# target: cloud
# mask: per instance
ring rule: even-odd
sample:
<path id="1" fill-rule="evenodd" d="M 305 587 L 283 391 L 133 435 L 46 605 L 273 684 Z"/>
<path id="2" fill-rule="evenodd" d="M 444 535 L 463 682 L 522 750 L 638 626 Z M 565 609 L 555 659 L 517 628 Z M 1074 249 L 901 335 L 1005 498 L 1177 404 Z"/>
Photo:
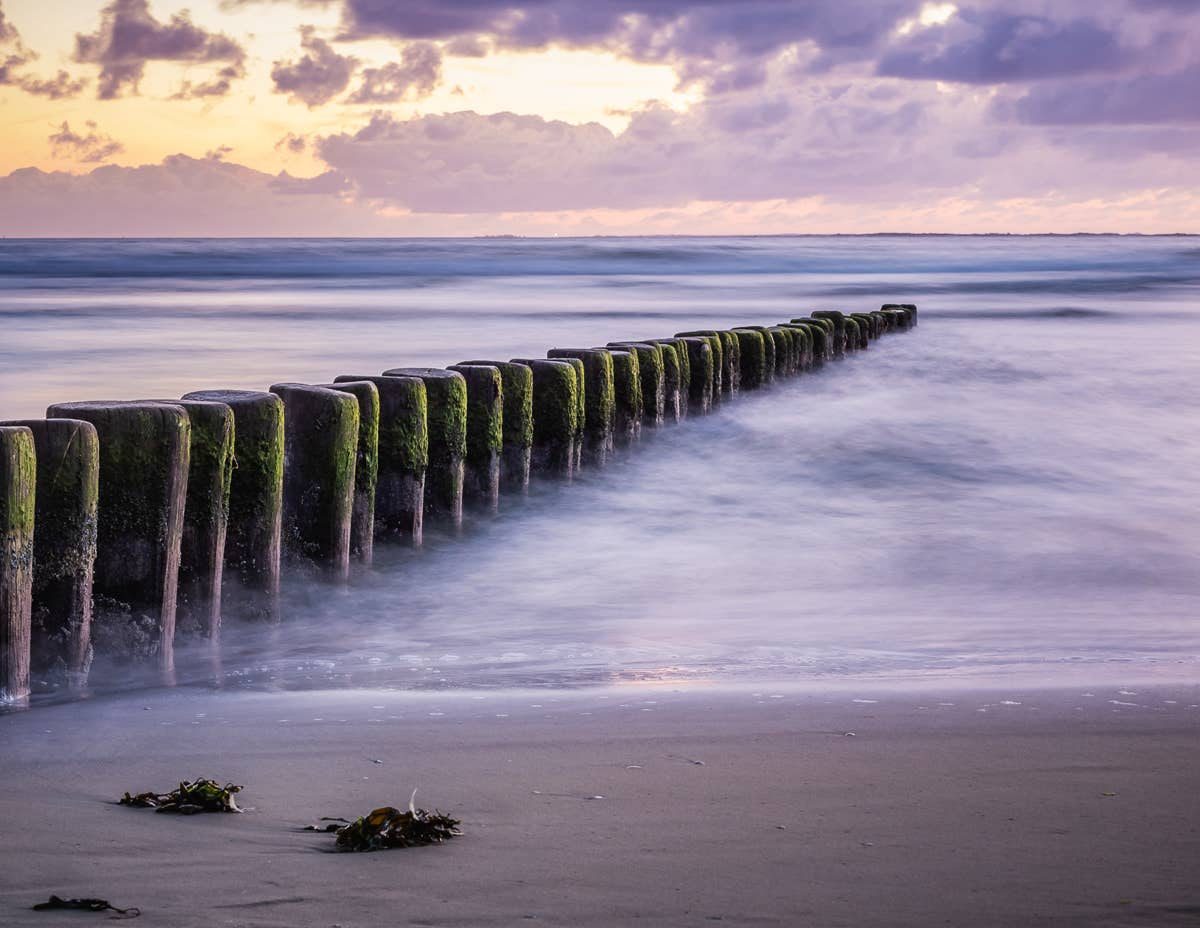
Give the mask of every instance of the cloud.
<path id="1" fill-rule="evenodd" d="M 412 92 L 412 96 L 419 99 L 430 94 L 441 80 L 442 54 L 436 45 L 426 42 L 409 43 L 403 50 L 400 62 L 389 62 L 379 68 L 364 68 L 362 75 L 362 83 L 358 90 L 347 100 L 351 103 L 384 103 L 401 101 Z"/>
<path id="2" fill-rule="evenodd" d="M 447 42 L 450 53 L 482 55 L 488 49 L 541 49 L 556 45 L 577 48 L 603 48 L 633 60 L 677 65 L 684 82 L 707 82 L 718 77 L 737 88 L 762 79 L 761 61 L 799 43 L 814 43 L 830 59 L 847 60 L 865 57 L 899 22 L 919 9 L 922 0 L 746 0 L 726 4 L 693 0 L 479 0 L 458 4 L 427 0 L 392 3 L 377 0 L 343 0 L 344 35 L 348 38 L 378 37 Z"/>
<path id="3" fill-rule="evenodd" d="M 1133 61 L 1134 51 L 1123 46 L 1115 33 L 1085 18 L 1059 22 L 1038 16 L 962 10 L 946 23 L 916 30 L 884 54 L 877 66 L 877 73 L 886 76 L 983 84 L 995 84 L 1112 71 Z"/>
<path id="4" fill-rule="evenodd" d="M 76 34 L 74 58 L 77 62 L 99 65 L 99 99 L 114 99 L 126 92 L 137 93 L 148 61 L 164 61 L 193 64 L 224 63 L 213 81 L 194 85 L 186 82 L 174 97 L 185 98 L 228 94 L 232 81 L 244 75 L 246 53 L 234 39 L 220 33 L 211 33 L 194 24 L 186 11 L 172 15 L 168 22 L 159 22 L 149 11 L 148 0 L 113 0 L 101 12 L 101 22 L 96 32 L 90 35 Z"/>
<path id="5" fill-rule="evenodd" d="M 0 86 L 12 86 L 17 87 L 32 95 L 41 96 L 54 100 L 77 96 L 86 86 L 86 80 L 73 78 L 68 72 L 60 69 L 53 78 L 46 79 L 20 73 L 27 66 L 38 58 L 37 54 L 25 46 L 15 26 L 7 20 L 2 5 L 0 5 Z"/>
<path id="6" fill-rule="evenodd" d="M 1013 109 L 1019 121 L 1033 125 L 1145 125 L 1169 123 L 1200 124 L 1200 64 L 1168 74 L 1143 74 L 1119 79 L 1034 87 L 1014 104 Z"/>
<path id="7" fill-rule="evenodd" d="M 347 88 L 359 64 L 355 57 L 339 55 L 328 42 L 316 36 L 314 26 L 302 26 L 301 31 L 301 46 L 305 53 L 300 59 L 291 61 L 276 61 L 270 74 L 277 92 L 288 94 L 294 102 L 302 102 L 311 109 L 326 103 Z"/>
<path id="8" fill-rule="evenodd" d="M 125 150 L 124 146 L 110 136 L 100 133 L 96 122 L 90 120 L 85 123 L 87 134 L 82 135 L 73 131 L 67 121 L 62 122 L 57 131 L 48 137 L 55 157 L 71 157 L 83 163 L 100 163 Z"/>
<path id="9" fill-rule="evenodd" d="M 292 154 L 301 154 L 306 151 L 308 144 L 307 139 L 303 136 L 289 132 L 274 145 L 275 151 L 286 151 Z"/>
<path id="10" fill-rule="evenodd" d="M 343 203 L 339 197 L 323 193 L 305 197 L 285 195 L 275 188 L 278 177 L 228 162 L 174 155 L 159 164 L 136 167 L 103 166 L 83 175 L 26 168 L 0 178 L 0 235 L 244 236 L 301 234 L 328 235 L 396 234 L 396 224 L 363 206 Z"/>

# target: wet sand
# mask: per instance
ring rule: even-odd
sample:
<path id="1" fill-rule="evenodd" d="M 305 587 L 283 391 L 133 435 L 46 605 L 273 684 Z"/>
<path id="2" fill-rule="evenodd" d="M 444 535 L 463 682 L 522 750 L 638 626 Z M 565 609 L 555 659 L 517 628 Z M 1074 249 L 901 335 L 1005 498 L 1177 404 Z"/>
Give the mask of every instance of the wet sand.
<path id="1" fill-rule="evenodd" d="M 50 894 L 100 896 L 141 910 L 140 926 L 605 925 L 628 922 L 656 925 L 1195 925 L 1200 917 L 1200 687 L 948 692 L 697 690 L 632 686 L 580 693 L 432 694 L 372 691 L 281 693 L 164 691 L 41 708 L 0 717 L 0 824 L 5 844 L 0 871 L 0 925 L 96 925 L 104 916 L 29 911 Z M 462 818 L 464 836 L 440 847 L 364 854 L 331 854 L 332 836 L 299 830 L 323 815 L 354 817 L 382 804 L 404 805 L 415 786 L 418 803 Z M 124 790 L 165 789 L 196 775 L 243 782 L 247 814 L 176 818 L 113 804 Z"/>

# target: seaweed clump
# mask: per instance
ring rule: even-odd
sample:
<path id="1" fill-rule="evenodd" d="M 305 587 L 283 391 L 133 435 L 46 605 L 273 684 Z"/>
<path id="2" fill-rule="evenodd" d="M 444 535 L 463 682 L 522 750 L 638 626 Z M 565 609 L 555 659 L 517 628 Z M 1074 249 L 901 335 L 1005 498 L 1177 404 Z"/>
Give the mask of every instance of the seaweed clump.
<path id="1" fill-rule="evenodd" d="M 218 782 L 210 779 L 197 779 L 190 782 L 181 782 L 176 790 L 162 794 L 147 792 L 134 795 L 126 792 L 118 804 L 153 808 L 160 813 L 173 813 L 188 815 L 206 812 L 218 812 L 241 813 L 242 809 L 238 807 L 234 797 L 244 787 L 230 783 L 221 786 Z"/>
<path id="2" fill-rule="evenodd" d="M 352 822 L 342 819 L 326 819 L 332 822 L 345 822 L 312 829 L 333 832 L 336 836 L 336 850 L 349 852 L 424 846 L 438 844 L 461 835 L 460 821 L 438 811 L 431 812 L 415 807 L 411 799 L 408 810 L 403 812 L 391 806 L 378 808 Z"/>

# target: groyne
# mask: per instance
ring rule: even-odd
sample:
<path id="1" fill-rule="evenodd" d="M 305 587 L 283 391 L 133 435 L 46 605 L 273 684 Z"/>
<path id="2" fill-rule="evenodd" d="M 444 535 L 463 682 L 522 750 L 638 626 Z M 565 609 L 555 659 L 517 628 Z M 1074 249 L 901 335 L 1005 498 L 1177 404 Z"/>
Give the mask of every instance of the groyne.
<path id="1" fill-rule="evenodd" d="M 423 545 L 426 519 L 453 536 L 463 530 L 464 510 L 486 516 L 527 491 L 531 478 L 570 481 L 583 469 L 604 467 L 613 454 L 637 449 L 648 435 L 830 362 L 917 324 L 913 304 L 886 304 L 875 312 L 818 311 L 775 324 L 683 332 L 667 337 L 613 341 L 604 346 L 549 349 L 545 358 L 464 361 L 444 369 L 392 368 L 379 375 L 343 375 L 326 384 L 278 383 L 266 391 L 202 390 L 171 400 L 62 402 L 48 407 L 45 419 L 0 423 L 0 704 L 26 705 L 33 685 L 83 690 L 94 653 L 117 662 L 150 663 L 170 682 L 177 638 L 194 635 L 217 643 L 223 617 L 278 622 L 280 585 L 296 574 L 343 585 L 370 566 L 375 544 Z"/>

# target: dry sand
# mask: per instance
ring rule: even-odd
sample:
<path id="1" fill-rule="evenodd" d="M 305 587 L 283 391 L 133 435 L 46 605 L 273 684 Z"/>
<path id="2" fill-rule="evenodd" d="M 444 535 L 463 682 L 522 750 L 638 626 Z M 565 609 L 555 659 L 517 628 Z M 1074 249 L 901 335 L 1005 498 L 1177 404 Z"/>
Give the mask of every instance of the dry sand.
<path id="1" fill-rule="evenodd" d="M 586 693 L 424 694 L 371 691 L 254 694 L 166 691 L 43 708 L 0 717 L 0 924 L 53 926 L 109 923 L 100 914 L 31 912 L 48 894 L 101 896 L 120 906 L 141 906 L 143 926 L 607 925 L 635 921 L 649 925 L 1196 925 L 1200 920 L 1200 691 L 1195 687 L 967 693 L 693 690 L 634 686 Z M 418 786 L 417 803 L 461 816 L 465 836 L 440 847 L 368 854 L 331 854 L 332 836 L 298 830 L 323 815 L 354 816 L 382 804 L 403 805 Z M 112 804 L 124 790 L 166 789 L 193 775 L 244 782 L 247 814 L 176 818 Z"/>

